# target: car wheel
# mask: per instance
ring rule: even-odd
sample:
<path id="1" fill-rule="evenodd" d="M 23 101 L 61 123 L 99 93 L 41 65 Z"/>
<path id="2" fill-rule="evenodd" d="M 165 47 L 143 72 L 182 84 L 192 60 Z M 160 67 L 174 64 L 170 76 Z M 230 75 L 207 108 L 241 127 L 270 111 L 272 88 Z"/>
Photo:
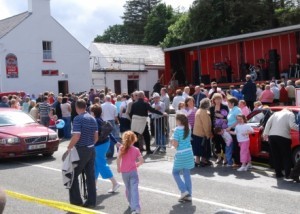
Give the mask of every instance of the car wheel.
<path id="1" fill-rule="evenodd" d="M 296 147 L 293 152 L 292 155 L 292 159 L 294 166 L 299 160 L 300 162 L 300 147 Z"/>
<path id="2" fill-rule="evenodd" d="M 54 152 L 50 152 L 48 153 L 43 153 L 42 155 L 45 157 L 49 157 L 53 156 Z"/>

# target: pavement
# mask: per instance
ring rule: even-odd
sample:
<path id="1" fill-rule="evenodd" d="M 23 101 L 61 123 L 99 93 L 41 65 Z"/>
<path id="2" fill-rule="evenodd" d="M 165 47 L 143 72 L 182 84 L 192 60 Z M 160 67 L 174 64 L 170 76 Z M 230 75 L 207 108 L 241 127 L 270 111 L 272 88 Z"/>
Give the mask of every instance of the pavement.
<path id="1" fill-rule="evenodd" d="M 172 176 L 172 171 L 173 157 L 175 153 L 174 149 L 168 147 L 166 155 L 145 155 L 145 164 L 139 168 L 140 184 L 140 198 L 142 213 L 149 214 L 217 214 L 251 213 L 256 214 L 264 213 L 277 214 L 293 214 L 300 213 L 300 185 L 283 179 L 276 179 L 272 170 L 265 167 L 255 166 L 251 171 L 245 172 L 238 172 L 231 168 L 215 165 L 208 167 L 196 168 L 192 170 L 193 198 L 192 203 L 178 203 L 179 192 Z M 0 185 L 3 189 L 35 197 L 41 199 L 45 199 L 68 203 L 68 192 L 64 187 L 62 183 L 61 166 L 62 165 L 61 158 L 67 147 L 68 141 L 61 143 L 59 149 L 53 157 L 47 158 L 40 156 L 4 160 L 0 160 Z M 108 160 L 117 180 L 122 184 L 118 192 L 111 194 L 106 192 L 112 187 L 108 180 L 99 179 L 97 187 L 97 206 L 94 210 L 112 214 L 129 214 L 128 204 L 125 197 L 125 190 L 122 180 L 121 175 L 116 172 L 116 158 Z M 20 213 L 24 214 L 47 213 L 45 214 L 68 213 L 65 211 L 49 207 L 41 204 L 8 197 L 4 214 L 16 214 Z"/>

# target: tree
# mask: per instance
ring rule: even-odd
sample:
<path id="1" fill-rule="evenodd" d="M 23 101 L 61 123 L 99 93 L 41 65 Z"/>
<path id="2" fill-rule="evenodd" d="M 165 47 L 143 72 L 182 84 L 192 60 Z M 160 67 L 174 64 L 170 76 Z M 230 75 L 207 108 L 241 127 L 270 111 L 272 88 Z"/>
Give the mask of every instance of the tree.
<path id="1" fill-rule="evenodd" d="M 163 41 L 166 36 L 168 32 L 168 27 L 176 21 L 175 15 L 176 17 L 176 15 L 172 7 L 163 3 L 158 5 L 152 10 L 152 11 L 148 17 L 146 27 L 145 25 L 144 32 L 144 38 L 143 42 L 144 44 L 153 45 L 158 45 Z"/>
<path id="2" fill-rule="evenodd" d="M 265 10 L 265 6 L 262 0 L 241 0 L 237 1 L 233 0 L 196 0 L 193 4 L 189 11 L 189 21 L 188 26 L 190 38 L 190 42 L 200 41 L 213 39 L 240 34 L 262 30 L 268 28 L 268 22 L 269 12 Z"/>
<path id="3" fill-rule="evenodd" d="M 98 35 L 97 36 L 94 40 L 94 42 L 114 43 L 126 44 L 128 39 L 124 25 L 112 25 L 114 26 L 109 26 L 109 28 L 105 30 L 102 36 Z"/>
<path id="4" fill-rule="evenodd" d="M 144 28 L 147 22 L 148 15 L 150 14 L 152 10 L 161 0 L 127 0 L 124 6 L 125 10 L 124 15 L 122 18 L 124 22 L 124 24 L 128 37 L 128 42 L 134 44 L 141 44 L 143 43 L 144 35 Z"/>
<path id="5" fill-rule="evenodd" d="M 163 41 L 162 43 L 161 41 L 161 46 L 165 48 L 165 47 L 169 47 L 181 45 L 189 42 L 187 31 L 188 15 L 188 13 L 182 13 L 179 17 L 178 15 L 178 20 L 168 28 L 168 33 Z"/>

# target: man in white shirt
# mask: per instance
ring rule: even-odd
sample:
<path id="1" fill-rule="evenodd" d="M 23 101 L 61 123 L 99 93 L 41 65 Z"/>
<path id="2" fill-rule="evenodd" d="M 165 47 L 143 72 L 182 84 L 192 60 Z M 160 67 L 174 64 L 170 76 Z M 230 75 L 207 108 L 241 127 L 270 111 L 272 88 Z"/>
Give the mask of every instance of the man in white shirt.
<path id="1" fill-rule="evenodd" d="M 273 103 L 275 103 L 275 104 L 279 103 L 279 99 L 280 95 L 279 89 L 274 82 L 271 82 L 270 85 L 270 90 L 273 92 L 274 96 Z"/>
<path id="2" fill-rule="evenodd" d="M 102 110 L 102 117 L 103 121 L 108 121 L 113 127 L 112 135 L 116 138 L 117 141 L 120 141 L 119 127 L 119 123 L 118 116 L 117 107 L 111 103 L 111 97 L 110 95 L 106 95 L 105 98 L 105 104 L 104 102 L 101 106 Z M 114 154 L 114 145 L 112 144 L 111 143 L 109 155 L 107 156 L 110 156 Z"/>
<path id="3" fill-rule="evenodd" d="M 187 85 L 184 89 L 184 91 L 182 95 L 182 96 L 185 100 L 188 96 L 189 98 L 190 90 L 190 89 Z"/>
<path id="4" fill-rule="evenodd" d="M 161 149 L 162 152 L 166 152 L 166 144 L 165 125 L 164 115 L 161 115 L 153 113 L 152 114 L 151 118 L 154 119 L 155 136 L 155 140 L 157 148 L 155 149 L 154 153 L 159 151 Z M 163 113 L 165 112 L 165 105 L 164 103 L 160 101 L 160 96 L 158 93 L 154 93 L 153 96 L 154 103 L 152 105 L 153 108 Z"/>
<path id="5" fill-rule="evenodd" d="M 273 161 L 277 179 L 283 177 L 282 170 L 282 166 L 284 166 L 285 173 L 285 177 L 289 179 L 292 164 L 291 161 L 292 150 L 291 149 L 291 130 L 299 131 L 299 125 L 296 124 L 296 119 L 294 113 L 286 109 L 274 113 L 269 119 L 264 130 L 263 135 L 264 139 L 269 141 L 271 149 Z"/>
<path id="6" fill-rule="evenodd" d="M 183 98 L 181 89 L 177 89 L 176 92 L 176 96 L 173 98 L 172 105 L 176 113 L 177 109 L 178 111 L 178 106 L 180 102 L 185 102 L 185 98 Z"/>
<path id="7" fill-rule="evenodd" d="M 221 88 L 217 87 L 217 83 L 215 82 L 211 82 L 211 88 L 208 92 L 208 98 L 211 99 L 214 93 L 221 93 L 222 95 L 225 93 L 223 93 Z"/>
<path id="8" fill-rule="evenodd" d="M 161 94 L 160 101 L 164 103 L 165 107 L 165 112 L 168 113 L 169 113 L 170 104 L 170 100 L 169 96 L 167 92 L 167 89 L 166 88 L 162 88 L 160 92 Z"/>

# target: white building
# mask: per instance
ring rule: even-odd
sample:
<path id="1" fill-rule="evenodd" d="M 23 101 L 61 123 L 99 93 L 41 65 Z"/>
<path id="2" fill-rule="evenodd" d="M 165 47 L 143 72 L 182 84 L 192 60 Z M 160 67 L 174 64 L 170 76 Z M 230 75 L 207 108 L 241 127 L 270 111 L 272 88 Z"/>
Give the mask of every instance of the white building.
<path id="1" fill-rule="evenodd" d="M 155 46 L 133 45 L 110 44 L 102 43 L 92 43 L 89 48 L 91 53 L 90 62 L 90 68 L 92 72 L 92 88 L 98 89 L 102 89 L 106 87 L 118 94 L 125 92 L 130 93 L 136 90 L 140 90 L 152 92 L 154 85 L 157 81 L 163 75 L 165 67 L 164 58 L 164 54 L 161 48 Z"/>
<path id="2" fill-rule="evenodd" d="M 0 86 L 1 92 L 14 91 L 24 91 L 30 94 L 37 94 L 41 92 L 48 91 L 67 93 L 89 90 L 91 83 L 91 72 L 89 72 L 89 51 L 80 43 L 61 25 L 51 16 L 50 7 L 50 0 L 28 0 L 29 7 L 28 11 L 8 18 L 0 21 L 0 69 L 1 79 Z"/>

